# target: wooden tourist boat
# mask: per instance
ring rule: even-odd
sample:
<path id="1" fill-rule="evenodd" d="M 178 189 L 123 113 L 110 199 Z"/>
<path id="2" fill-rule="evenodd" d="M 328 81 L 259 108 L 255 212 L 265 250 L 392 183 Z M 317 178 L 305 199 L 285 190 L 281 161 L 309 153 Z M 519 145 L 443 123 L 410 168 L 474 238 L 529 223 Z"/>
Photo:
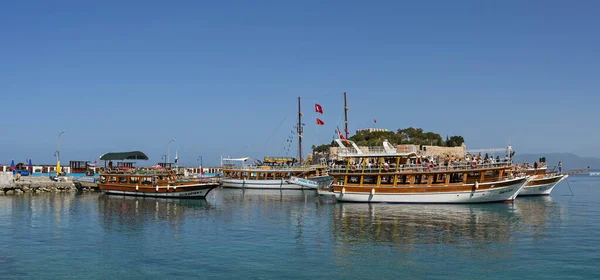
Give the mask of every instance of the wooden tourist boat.
<path id="1" fill-rule="evenodd" d="M 559 173 L 555 171 L 548 171 L 545 163 L 543 163 L 538 165 L 538 168 L 525 167 L 521 166 L 516 168 L 517 172 L 526 174 L 527 175 L 533 176 L 532 180 L 527 184 L 519 194 L 521 196 L 549 195 L 552 191 L 559 183 L 568 178 L 569 175 L 583 173 L 588 172 L 588 169 L 583 169 L 565 173 Z"/>
<path id="2" fill-rule="evenodd" d="M 295 158 L 273 157 L 265 157 L 261 165 L 248 165 L 244 164 L 251 158 L 245 158 L 233 159 L 229 158 L 223 159 L 222 170 L 223 176 L 221 180 L 222 186 L 228 188 L 263 189 L 302 190 L 315 189 L 315 187 L 299 182 L 294 178 L 314 179 L 318 180 L 322 178 L 328 178 L 326 166 L 302 166 L 296 165 L 297 161 Z"/>
<path id="3" fill-rule="evenodd" d="M 143 196 L 175 198 L 204 198 L 213 189 L 219 186 L 219 182 L 213 178 L 189 179 L 181 179 L 174 173 L 172 169 L 159 166 L 140 168 L 134 168 L 132 162 L 125 162 L 125 160 L 148 160 L 147 156 L 141 152 L 136 151 L 134 152 L 112 153 L 105 154 L 99 159 L 106 161 L 122 161 L 117 167 L 106 167 L 100 170 L 98 184 L 100 189 L 107 194 L 113 194 Z"/>
<path id="4" fill-rule="evenodd" d="M 550 195 L 555 186 L 558 185 L 561 181 L 565 180 L 568 176 L 567 174 L 560 174 L 552 172 L 542 174 L 534 175 L 533 179 L 525 185 L 518 196 L 546 195 Z"/>
<path id="5" fill-rule="evenodd" d="M 298 158 L 288 157 L 265 157 L 261 163 L 246 165 L 250 158 L 230 158 L 222 159 L 221 166 L 221 170 L 223 174 L 221 181 L 222 186 L 228 188 L 260 189 L 301 190 L 316 190 L 317 186 L 329 185 L 334 180 L 327 173 L 327 166 L 311 166 L 303 165 L 302 152 L 303 128 L 300 98 L 298 96 L 298 122 L 296 126 L 298 139 Z"/>
<path id="6" fill-rule="evenodd" d="M 512 171 L 512 167 L 510 162 L 486 164 L 467 163 L 463 164 L 458 163 L 447 166 L 419 165 L 412 164 L 418 155 L 417 146 L 406 146 L 403 150 L 399 151 L 385 140 L 382 147 L 368 147 L 368 152 L 363 152 L 353 141 L 337 139 L 338 149 L 338 155 L 345 163 L 331 168 L 329 174 L 334 177 L 332 191 L 338 201 L 349 202 L 425 203 L 476 203 L 514 200 L 523 187 L 532 178 L 525 175 L 516 176 Z M 374 163 L 369 169 L 367 163 Z"/>

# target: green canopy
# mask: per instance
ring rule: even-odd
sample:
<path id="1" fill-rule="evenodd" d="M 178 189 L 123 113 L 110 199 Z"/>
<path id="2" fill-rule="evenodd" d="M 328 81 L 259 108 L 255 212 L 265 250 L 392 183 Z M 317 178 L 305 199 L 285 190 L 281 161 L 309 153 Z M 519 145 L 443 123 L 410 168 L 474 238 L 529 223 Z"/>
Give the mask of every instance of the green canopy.
<path id="1" fill-rule="evenodd" d="M 139 151 L 133 151 L 129 152 L 119 152 L 107 153 L 103 154 L 100 158 L 100 160 L 108 161 L 113 160 L 147 160 L 149 159 L 143 152 Z"/>

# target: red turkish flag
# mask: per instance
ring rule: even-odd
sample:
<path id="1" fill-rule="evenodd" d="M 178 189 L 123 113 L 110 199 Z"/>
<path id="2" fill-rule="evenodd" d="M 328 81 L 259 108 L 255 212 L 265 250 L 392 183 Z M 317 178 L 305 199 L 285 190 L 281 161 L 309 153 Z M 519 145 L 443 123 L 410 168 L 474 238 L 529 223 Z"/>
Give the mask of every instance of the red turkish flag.
<path id="1" fill-rule="evenodd" d="M 323 111 L 322 106 L 316 103 L 315 104 L 315 109 L 316 113 L 324 114 L 323 113 Z"/>
<path id="2" fill-rule="evenodd" d="M 339 128 L 338 129 L 337 131 L 340 138 L 340 139 L 345 140 L 346 144 L 349 145 L 349 143 L 347 139 L 343 136 Z"/>
<path id="3" fill-rule="evenodd" d="M 324 122 L 318 118 L 316 118 L 316 124 L 319 125 L 324 125 Z"/>

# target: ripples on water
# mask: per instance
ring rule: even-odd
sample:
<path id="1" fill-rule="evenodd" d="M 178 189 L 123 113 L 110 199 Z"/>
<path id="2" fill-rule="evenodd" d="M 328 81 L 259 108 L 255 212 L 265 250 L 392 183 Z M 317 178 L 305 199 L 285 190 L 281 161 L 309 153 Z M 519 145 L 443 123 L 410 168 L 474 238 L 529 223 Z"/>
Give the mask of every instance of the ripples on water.
<path id="1" fill-rule="evenodd" d="M 575 195 L 571 197 L 567 183 L 559 185 L 551 197 L 518 198 L 513 204 L 444 205 L 416 205 L 335 203 L 331 197 L 316 197 L 313 192 L 216 189 L 206 200 L 176 200 L 112 196 L 97 194 L 49 194 L 0 197 L 0 277 L 17 278 L 227 278 L 261 279 L 266 278 L 374 278 L 378 279 L 401 278 L 479 279 L 484 278 L 578 279 L 600 277 L 596 266 L 600 258 L 599 216 L 600 180 L 585 176 L 571 176 L 569 181 Z"/>

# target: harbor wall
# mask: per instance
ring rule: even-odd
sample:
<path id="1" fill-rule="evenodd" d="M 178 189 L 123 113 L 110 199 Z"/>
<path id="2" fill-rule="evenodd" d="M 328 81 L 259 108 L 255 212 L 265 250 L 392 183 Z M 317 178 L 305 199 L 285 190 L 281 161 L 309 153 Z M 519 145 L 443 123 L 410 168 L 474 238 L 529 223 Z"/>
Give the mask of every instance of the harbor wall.
<path id="1" fill-rule="evenodd" d="M 13 177 L 14 179 L 12 172 L 0 172 L 0 187 L 9 185 L 10 184 L 13 182 Z"/>
<path id="2" fill-rule="evenodd" d="M 466 152 L 466 147 L 463 143 L 463 145 L 456 147 L 429 146 L 424 145 L 423 147 L 425 151 L 424 154 L 427 156 L 439 157 L 443 159 L 448 157 L 456 159 L 464 159 Z"/>
<path id="3" fill-rule="evenodd" d="M 74 192 L 78 190 L 89 191 L 97 190 L 97 186 L 93 183 L 76 183 L 73 181 L 73 177 L 65 177 L 60 181 L 53 181 L 46 177 L 24 176 L 18 179 L 9 172 L 0 173 L 0 195 L 17 195 L 25 193 L 63 192 Z"/>

